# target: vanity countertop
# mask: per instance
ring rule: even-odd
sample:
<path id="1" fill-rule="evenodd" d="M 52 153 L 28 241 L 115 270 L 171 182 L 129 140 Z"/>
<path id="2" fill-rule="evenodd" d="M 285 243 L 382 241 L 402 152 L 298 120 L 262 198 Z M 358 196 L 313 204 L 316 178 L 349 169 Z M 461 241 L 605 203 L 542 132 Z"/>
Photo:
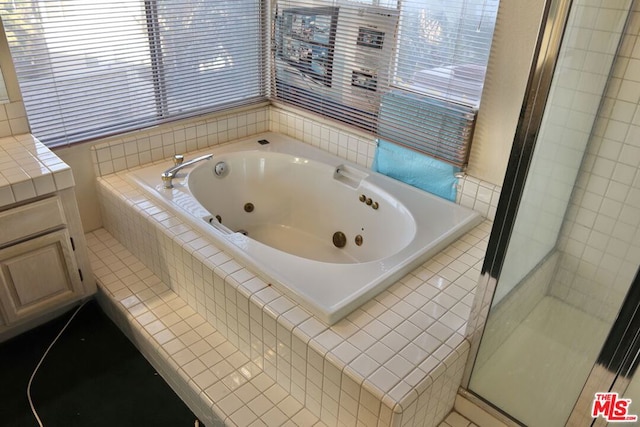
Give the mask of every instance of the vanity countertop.
<path id="1" fill-rule="evenodd" d="M 9 205 L 74 186 L 74 181 L 71 168 L 35 137 L 31 133 L 0 138 L 0 208 Z"/>

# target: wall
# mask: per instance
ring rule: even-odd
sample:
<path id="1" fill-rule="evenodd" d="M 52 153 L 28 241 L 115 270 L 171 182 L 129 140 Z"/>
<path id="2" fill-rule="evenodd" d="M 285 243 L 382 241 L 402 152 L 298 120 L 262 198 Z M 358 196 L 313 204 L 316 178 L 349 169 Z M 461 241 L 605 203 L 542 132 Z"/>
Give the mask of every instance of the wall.
<path id="1" fill-rule="evenodd" d="M 474 134 L 468 169 L 469 174 L 481 180 L 498 185 L 502 184 L 524 96 L 544 6 L 544 0 L 521 1 L 513 0 L 502 0 L 500 3 L 480 108 Z"/>
<path id="2" fill-rule="evenodd" d="M 1 20 L 0 21 L 0 66 L 2 73 L 9 102 L 0 104 L 0 137 L 15 135 L 29 132 L 29 127 L 13 64 L 12 64 L 8 46 Z"/>
<path id="3" fill-rule="evenodd" d="M 75 180 L 75 190 L 82 223 L 85 231 L 90 231 L 102 227 L 102 221 L 95 186 L 95 175 L 89 148 L 90 144 L 81 144 L 70 147 L 60 148 L 53 150 L 57 156 L 70 166 L 73 172 Z"/>
<path id="4" fill-rule="evenodd" d="M 635 1 L 631 16 L 612 74 L 605 96 L 605 101 L 598 114 L 597 120 L 577 182 L 562 232 L 559 248 L 562 252 L 556 279 L 549 290 L 551 294 L 573 305 L 609 321 L 614 319 L 640 262 L 640 7 L 640 2 Z"/>
<path id="5" fill-rule="evenodd" d="M 488 66 L 487 78 L 470 157 L 469 169 L 470 179 L 460 184 L 467 189 L 466 196 L 459 203 L 488 212 L 494 212 L 497 200 L 492 197 L 502 184 L 505 169 L 523 98 L 544 0 L 525 2 L 510 0 L 502 0 L 500 5 L 495 38 Z M 97 141 L 53 150 L 72 167 L 77 185 L 76 190 L 83 224 L 87 231 L 99 228 L 101 224 L 93 182 L 95 177 L 90 160 L 90 146 L 104 141 Z M 16 125 L 14 133 L 28 132 L 28 128 L 24 119 L 24 110 L 19 102 L 11 114 Z M 11 62 L 7 66 L 8 50 L 0 50 L 0 56 L 5 62 L 0 64 L 4 73 L 13 69 Z M 22 126 L 17 126 L 19 122 L 15 118 L 22 119 Z M 0 109 L 0 128 L 2 125 L 2 113 Z M 17 82 L 14 86 L 19 95 Z M 4 37 L 0 37 L 5 44 Z"/>

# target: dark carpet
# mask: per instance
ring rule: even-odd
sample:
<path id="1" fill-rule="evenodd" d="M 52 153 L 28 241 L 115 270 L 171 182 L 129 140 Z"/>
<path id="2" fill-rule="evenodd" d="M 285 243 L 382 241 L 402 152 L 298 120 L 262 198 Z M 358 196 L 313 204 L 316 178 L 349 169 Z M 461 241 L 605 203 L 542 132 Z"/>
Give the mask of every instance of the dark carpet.
<path id="1" fill-rule="evenodd" d="M 45 427 L 102 426 L 114 427 L 149 426 L 193 427 L 196 417 L 177 396 L 127 338 L 103 312 L 93 299 L 83 307 L 51 350 L 35 376 L 31 389 L 34 405 Z M 10 340 L 0 344 L 0 426 L 31 427 L 38 425 L 30 409 L 26 392 L 29 378 L 46 349 L 71 316 L 73 310 L 60 317 Z"/>

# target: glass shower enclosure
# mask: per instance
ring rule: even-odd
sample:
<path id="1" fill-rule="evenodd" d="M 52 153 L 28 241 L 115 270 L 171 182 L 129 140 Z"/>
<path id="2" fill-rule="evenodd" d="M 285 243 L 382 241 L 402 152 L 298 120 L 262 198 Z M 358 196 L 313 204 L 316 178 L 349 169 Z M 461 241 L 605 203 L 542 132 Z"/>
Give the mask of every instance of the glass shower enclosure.
<path id="1" fill-rule="evenodd" d="M 595 392 L 613 390 L 613 381 L 621 375 L 608 376 L 614 367 L 606 357 L 606 348 L 626 352 L 626 382 L 618 384 L 627 395 L 638 395 L 639 386 L 631 378 L 636 365 L 637 324 L 629 323 L 640 303 L 640 282 L 636 276 L 640 258 L 640 0 L 551 0 L 547 4 L 534 62 L 483 270 L 470 324 L 473 358 L 463 384 L 470 393 L 517 422 L 530 426 L 589 425 L 603 421 L 590 415 Z M 640 395 L 633 409 L 640 415 Z M 617 326 L 628 334 L 613 333 Z M 622 318 L 625 306 L 631 317 Z"/>

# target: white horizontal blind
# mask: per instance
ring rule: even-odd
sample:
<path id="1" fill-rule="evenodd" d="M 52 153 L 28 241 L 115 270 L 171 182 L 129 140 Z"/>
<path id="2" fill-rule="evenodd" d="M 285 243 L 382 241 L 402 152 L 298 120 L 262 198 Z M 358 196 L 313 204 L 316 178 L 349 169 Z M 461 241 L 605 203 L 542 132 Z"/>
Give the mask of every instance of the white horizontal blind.
<path id="1" fill-rule="evenodd" d="M 323 0 L 275 0 L 272 15 L 274 22 L 274 82 L 276 99 L 299 106 L 372 132 L 376 130 L 380 96 L 389 86 L 398 15 L 395 1 L 385 7 L 371 3 Z"/>
<path id="2" fill-rule="evenodd" d="M 414 92 L 433 96 L 464 105 L 475 107 L 479 106 L 499 0 L 402 0 L 402 18 L 400 22 L 397 66 L 394 85 Z"/>
<path id="3" fill-rule="evenodd" d="M 275 65 L 274 82 L 276 99 L 302 107 L 367 130 L 383 138 L 418 150 L 460 166 L 467 161 L 470 141 L 482 90 L 499 0 L 400 0 L 396 1 L 276 0 L 273 14 L 274 24 Z"/>
<path id="4" fill-rule="evenodd" d="M 403 0 L 398 39 L 398 51 L 392 91 L 383 96 L 379 124 L 379 136 L 423 152 L 458 166 L 463 166 L 467 163 L 472 135 L 483 86 L 499 0 Z"/>
<path id="5" fill-rule="evenodd" d="M 378 134 L 382 139 L 397 143 L 460 167 L 464 166 L 468 159 L 470 144 L 476 116 L 475 108 L 453 103 L 440 99 L 397 90 L 393 90 L 383 96 L 380 112 Z"/>
<path id="6" fill-rule="evenodd" d="M 59 145 L 144 127 L 172 119 L 184 117 L 264 98 L 266 40 L 263 21 L 265 11 L 261 0 L 212 0 L 207 2 L 174 0 L 117 0 L 108 2 L 92 0 L 38 0 L 30 1 L 14 0 L 0 5 L 32 132 L 48 145 Z"/>

